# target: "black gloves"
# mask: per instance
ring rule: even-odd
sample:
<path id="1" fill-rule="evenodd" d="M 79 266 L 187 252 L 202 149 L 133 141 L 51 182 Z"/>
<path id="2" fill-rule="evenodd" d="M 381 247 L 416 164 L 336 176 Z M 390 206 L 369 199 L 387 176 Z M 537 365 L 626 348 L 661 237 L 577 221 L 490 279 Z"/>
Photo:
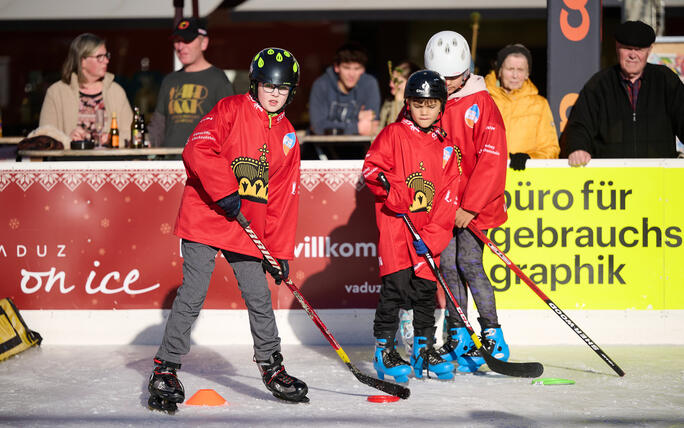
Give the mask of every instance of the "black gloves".
<path id="1" fill-rule="evenodd" d="M 289 276 L 289 264 L 287 260 L 281 259 L 277 259 L 280 266 L 280 272 L 274 267 L 264 258 L 262 261 L 262 267 L 265 273 L 267 272 L 274 278 L 276 285 L 280 285 L 283 279 L 287 279 Z"/>
<path id="2" fill-rule="evenodd" d="M 239 214 L 241 205 L 241 200 L 239 195 L 237 191 L 215 202 L 225 212 L 226 218 L 233 219 Z"/>
<path id="3" fill-rule="evenodd" d="M 530 159 L 530 156 L 526 153 L 510 153 L 510 167 L 514 170 L 519 170 L 517 171 L 525 170 L 525 166 L 527 159 Z"/>

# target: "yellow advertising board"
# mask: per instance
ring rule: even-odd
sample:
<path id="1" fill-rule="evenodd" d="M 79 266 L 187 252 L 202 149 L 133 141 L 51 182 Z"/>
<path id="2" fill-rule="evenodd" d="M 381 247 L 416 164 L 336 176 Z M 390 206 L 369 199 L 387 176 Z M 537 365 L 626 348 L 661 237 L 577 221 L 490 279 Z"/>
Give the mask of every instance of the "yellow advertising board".
<path id="1" fill-rule="evenodd" d="M 630 167 L 566 168 L 532 168 L 519 172 L 509 170 L 506 191 L 509 219 L 505 224 L 488 232 L 490 239 L 557 304 L 564 309 L 668 310 L 684 308 L 684 191 L 684 168 L 654 167 Z M 539 309 L 547 306 L 497 257 L 485 249 L 485 269 L 497 291 L 497 307 L 501 309 Z"/>

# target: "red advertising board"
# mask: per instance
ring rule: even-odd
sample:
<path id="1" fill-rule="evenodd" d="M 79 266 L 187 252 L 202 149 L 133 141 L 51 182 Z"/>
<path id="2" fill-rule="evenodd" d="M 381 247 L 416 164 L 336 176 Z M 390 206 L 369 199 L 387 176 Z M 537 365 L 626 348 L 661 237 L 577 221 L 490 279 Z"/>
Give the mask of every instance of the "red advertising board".
<path id="1" fill-rule="evenodd" d="M 6 164 L 0 167 L 0 272 L 0 297 L 11 297 L 21 309 L 146 309 L 169 308 L 182 279 L 182 259 L 179 239 L 173 235 L 173 228 L 185 180 L 185 172 L 180 162 L 110 162 L 92 163 L 70 162 L 66 163 Z M 302 169 L 300 211 L 295 249 L 296 258 L 291 264 L 291 277 L 312 305 L 318 309 L 375 308 L 380 285 L 377 263 L 377 233 L 372 205 L 372 194 L 363 186 L 360 161 L 350 161 L 323 168 L 315 161 Z M 204 308 L 219 309 L 245 309 L 232 272 L 225 260 L 218 260 Z M 273 285 L 272 290 L 275 309 L 300 308 L 286 288 Z"/>

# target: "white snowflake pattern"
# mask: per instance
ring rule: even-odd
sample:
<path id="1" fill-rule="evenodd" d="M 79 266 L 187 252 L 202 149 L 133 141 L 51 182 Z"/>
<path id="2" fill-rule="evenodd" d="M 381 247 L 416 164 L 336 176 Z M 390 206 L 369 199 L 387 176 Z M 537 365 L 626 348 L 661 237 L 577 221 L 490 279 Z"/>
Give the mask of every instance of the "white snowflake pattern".
<path id="1" fill-rule="evenodd" d="M 74 191 L 83 181 L 84 177 L 81 171 L 67 171 L 62 174 L 62 180 L 64 184 L 69 190 Z"/>
<path id="2" fill-rule="evenodd" d="M 107 173 L 95 171 L 90 171 L 85 176 L 85 180 L 88 184 L 93 190 L 98 191 L 107 181 Z"/>
<path id="3" fill-rule="evenodd" d="M 55 172 L 50 172 L 48 171 L 43 174 L 39 174 L 37 177 L 38 181 L 45 190 L 49 191 L 60 181 L 60 177 L 59 173 Z"/>
<path id="4" fill-rule="evenodd" d="M 153 172 L 145 171 L 139 171 L 141 172 L 136 172 L 132 174 L 132 178 L 134 183 L 144 192 L 154 183 L 155 179 L 155 175 Z"/>
<path id="5" fill-rule="evenodd" d="M 70 170 L 30 171 L 10 171 L 0 173 L 0 192 L 4 191 L 12 182 L 26 192 L 37 181 L 42 187 L 49 191 L 61 182 L 72 192 L 85 182 L 95 191 L 99 191 L 105 184 L 109 183 L 121 192 L 132 182 L 144 192 L 155 182 L 166 192 L 171 191 L 177 184 L 184 185 L 186 180 L 186 174 L 182 169 L 146 170 L 119 170 L 111 171 L 89 170 Z M 337 170 L 315 169 L 302 170 L 300 183 L 307 191 L 311 192 L 323 182 L 332 190 L 336 191 L 346 183 L 353 186 L 358 192 L 364 187 L 365 183 L 359 170 L 350 168 Z"/>
<path id="6" fill-rule="evenodd" d="M 0 174 L 0 191 L 3 191 L 12 181 L 12 174 L 8 172 L 3 172 L 1 173 Z"/>
<path id="7" fill-rule="evenodd" d="M 37 173 L 27 172 L 21 171 L 16 173 L 13 181 L 24 191 L 31 187 L 31 186 L 36 180 Z"/>
<path id="8" fill-rule="evenodd" d="M 109 181 L 117 190 L 121 191 L 130 183 L 131 179 L 131 174 L 126 171 L 118 171 L 111 173 L 109 177 Z"/>

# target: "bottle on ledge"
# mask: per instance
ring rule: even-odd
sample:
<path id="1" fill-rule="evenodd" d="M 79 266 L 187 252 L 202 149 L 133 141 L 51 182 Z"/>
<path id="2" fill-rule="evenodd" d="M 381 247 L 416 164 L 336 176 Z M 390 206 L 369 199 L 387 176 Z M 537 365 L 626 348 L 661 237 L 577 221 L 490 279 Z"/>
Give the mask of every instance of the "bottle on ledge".
<path id="1" fill-rule="evenodd" d="M 119 135 L 118 124 L 115 111 L 112 114 L 112 120 L 110 130 L 110 144 L 112 148 L 119 148 Z"/>
<path id="2" fill-rule="evenodd" d="M 131 148 L 142 148 L 144 140 L 143 134 L 140 126 L 141 118 L 139 107 L 138 109 L 137 105 L 134 109 L 134 115 L 133 120 L 131 124 Z"/>
<path id="3" fill-rule="evenodd" d="M 144 114 L 142 112 L 140 115 L 140 130 L 142 137 L 143 148 L 147 148 L 150 146 L 147 131 Z"/>

